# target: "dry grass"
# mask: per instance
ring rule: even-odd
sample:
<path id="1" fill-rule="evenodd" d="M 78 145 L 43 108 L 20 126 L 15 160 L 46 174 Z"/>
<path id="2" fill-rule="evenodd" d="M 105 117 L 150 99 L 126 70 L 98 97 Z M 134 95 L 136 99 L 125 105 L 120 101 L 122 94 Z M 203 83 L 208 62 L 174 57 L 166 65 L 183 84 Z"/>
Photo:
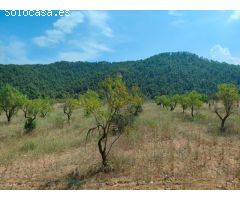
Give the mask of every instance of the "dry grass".
<path id="1" fill-rule="evenodd" d="M 69 126 L 61 116 L 63 116 L 61 108 L 56 107 L 54 112 L 46 119 L 38 119 L 38 129 L 31 135 L 23 135 L 23 128 L 22 112 L 17 115 L 10 126 L 4 123 L 4 116 L 0 117 L 0 188 L 5 189 L 128 189 L 240 189 L 240 144 L 239 133 L 240 129 L 239 118 L 238 114 L 232 115 L 226 123 L 227 129 L 224 134 L 219 132 L 219 121 L 216 115 L 205 106 L 193 120 L 188 113 L 182 115 L 180 107 L 171 112 L 158 107 L 152 103 L 145 103 L 143 112 L 136 120 L 134 127 L 121 137 L 112 150 L 110 157 L 114 170 L 109 173 L 98 172 L 98 166 L 100 161 L 96 144 L 96 138 L 92 137 L 85 147 L 85 139 L 87 128 L 91 127 L 92 119 L 84 117 L 82 110 L 78 110 L 74 113 L 72 122 Z"/>

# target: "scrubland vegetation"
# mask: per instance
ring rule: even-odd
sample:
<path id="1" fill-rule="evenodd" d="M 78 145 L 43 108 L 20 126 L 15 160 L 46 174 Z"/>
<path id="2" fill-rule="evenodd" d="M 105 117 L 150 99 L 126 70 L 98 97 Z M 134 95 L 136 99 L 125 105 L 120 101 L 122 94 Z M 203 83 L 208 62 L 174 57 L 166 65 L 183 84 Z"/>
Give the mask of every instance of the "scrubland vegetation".
<path id="1" fill-rule="evenodd" d="M 169 95 L 180 94 L 194 90 L 209 95 L 216 92 L 218 84 L 225 83 L 232 83 L 240 86 L 240 66 L 217 62 L 203 58 L 188 52 L 169 52 L 159 54 L 142 60 L 118 62 L 68 62 L 64 61 L 48 64 L 24 65 L 0 65 L 0 86 L 4 85 L 9 83 L 30 98 L 64 98 L 68 95 L 73 96 L 77 94 L 86 92 L 88 89 L 97 90 L 99 82 L 108 76 L 121 73 L 128 87 L 138 85 L 145 96 L 149 98 L 153 98 L 158 95 Z"/>
<path id="2" fill-rule="evenodd" d="M 231 84 L 220 84 L 216 93 L 211 98 L 196 91 L 175 95 L 166 95 L 156 96 L 154 101 L 144 97 L 140 89 L 136 86 L 127 88 L 121 76 L 109 77 L 100 82 L 99 90 L 95 91 L 89 90 L 85 93 L 75 98 L 69 97 L 60 101 L 45 99 L 35 99 L 31 100 L 9 85 L 2 87 L 0 93 L 0 105 L 1 109 L 0 124 L 0 189 L 7 189 L 218 189 L 240 189 L 240 127 L 239 122 L 240 118 L 238 105 L 239 97 L 237 87 Z"/>

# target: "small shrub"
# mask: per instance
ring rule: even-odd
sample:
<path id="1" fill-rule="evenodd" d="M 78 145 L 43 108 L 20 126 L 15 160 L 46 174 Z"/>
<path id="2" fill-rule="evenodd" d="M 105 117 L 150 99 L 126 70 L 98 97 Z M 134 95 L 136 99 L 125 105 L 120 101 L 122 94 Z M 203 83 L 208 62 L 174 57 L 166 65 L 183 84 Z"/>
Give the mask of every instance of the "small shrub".
<path id="1" fill-rule="evenodd" d="M 37 148 L 35 147 L 37 146 L 33 141 L 28 141 L 25 143 L 24 144 L 21 148 L 21 151 L 27 152 L 32 151 Z"/>
<path id="2" fill-rule="evenodd" d="M 24 128 L 28 134 L 29 133 L 32 132 L 36 127 L 36 121 L 31 119 L 32 118 L 28 118 L 25 123 Z"/>
<path id="3" fill-rule="evenodd" d="M 58 128 L 62 129 L 64 127 L 64 123 L 65 119 L 61 116 L 57 116 L 55 119 L 55 123 L 54 124 L 56 128 Z"/>

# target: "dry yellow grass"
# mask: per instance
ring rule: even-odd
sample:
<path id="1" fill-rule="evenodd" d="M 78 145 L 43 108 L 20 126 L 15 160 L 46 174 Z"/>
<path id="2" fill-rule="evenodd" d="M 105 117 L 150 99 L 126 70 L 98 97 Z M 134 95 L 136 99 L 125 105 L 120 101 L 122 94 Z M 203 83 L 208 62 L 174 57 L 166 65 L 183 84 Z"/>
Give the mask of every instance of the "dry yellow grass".
<path id="1" fill-rule="evenodd" d="M 63 120 L 64 116 L 59 106 L 45 119 L 38 119 L 37 130 L 31 135 L 23 135 L 23 125 L 22 112 L 15 117 L 11 125 L 6 125 L 4 116 L 0 116 L 0 189 L 7 189 L 240 189 L 240 127 L 238 114 L 233 115 L 226 123 L 227 129 L 223 136 L 219 131 L 219 122 L 217 116 L 205 106 L 199 111 L 198 115 L 193 121 L 188 113 L 182 115 L 180 107 L 171 112 L 158 107 L 152 103 L 144 103 L 144 110 L 136 120 L 133 128 L 120 138 L 113 148 L 110 157 L 114 170 L 108 174 L 97 171 L 100 162 L 100 158 L 96 144 L 96 138 L 92 136 L 85 147 L 86 130 L 92 125 L 92 119 L 84 117 L 81 109 L 74 112 L 73 119 L 70 126 Z"/>

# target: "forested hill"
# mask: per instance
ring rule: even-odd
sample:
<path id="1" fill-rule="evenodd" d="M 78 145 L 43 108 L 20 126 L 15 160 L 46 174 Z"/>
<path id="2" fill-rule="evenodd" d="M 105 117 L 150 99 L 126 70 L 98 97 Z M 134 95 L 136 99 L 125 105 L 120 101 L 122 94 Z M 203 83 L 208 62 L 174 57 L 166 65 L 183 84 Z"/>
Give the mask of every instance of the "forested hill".
<path id="1" fill-rule="evenodd" d="M 31 98 L 42 97 L 46 97 L 61 98 L 68 94 L 74 95 L 86 91 L 88 88 L 93 89 L 97 89 L 99 81 L 105 77 L 111 75 L 121 74 L 128 86 L 138 85 L 146 96 L 151 97 L 162 94 L 168 94 L 183 93 L 194 89 L 205 94 L 211 94 L 216 91 L 217 84 L 226 82 L 240 85 L 240 66 L 232 65 L 225 63 L 221 63 L 198 57 L 197 55 L 186 52 L 176 52 L 174 53 L 162 53 L 143 60 L 111 63 L 107 62 L 67 62 L 63 61 L 45 65 L 0 65 L 0 86 L 7 83 L 15 87 Z"/>

